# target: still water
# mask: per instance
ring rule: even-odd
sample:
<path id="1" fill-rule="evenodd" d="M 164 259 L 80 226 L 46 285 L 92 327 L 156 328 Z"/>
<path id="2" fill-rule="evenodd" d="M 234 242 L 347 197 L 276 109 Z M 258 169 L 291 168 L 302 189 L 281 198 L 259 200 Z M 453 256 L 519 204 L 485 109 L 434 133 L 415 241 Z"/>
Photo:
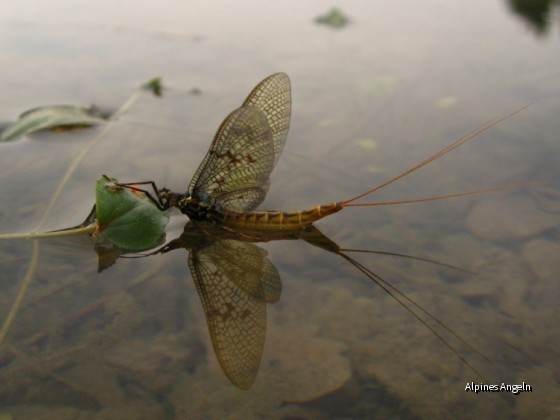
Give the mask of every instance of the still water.
<path id="1" fill-rule="evenodd" d="M 266 306 L 266 339 L 257 379 L 249 390 L 240 390 L 227 380 L 214 354 L 203 309 L 188 264 L 188 250 L 182 248 L 146 258 L 122 259 L 98 272 L 99 260 L 90 238 L 0 241 L 0 316 L 3 338 L 0 344 L 0 418 L 90 418 L 419 417 L 556 417 L 560 407 L 559 234 L 560 193 L 558 187 L 560 84 L 558 9 L 522 14 L 519 2 L 480 0 L 451 5 L 442 1 L 352 2 L 339 9 L 350 21 L 340 29 L 318 24 L 315 19 L 331 11 L 332 3 L 317 0 L 296 5 L 246 0 L 233 6 L 225 2 L 97 2 L 80 5 L 58 0 L 46 10 L 26 1 L 9 2 L 0 21 L 3 93 L 0 121 L 12 121 L 23 111 L 40 105 L 65 103 L 116 110 L 134 96 L 126 111 L 109 126 L 87 130 L 35 134 L 0 146 L 0 233 L 58 229 L 81 223 L 94 203 L 95 180 L 104 173 L 126 181 L 153 180 L 176 191 L 185 190 L 221 121 L 263 77 L 281 70 L 291 75 L 293 95 L 292 123 L 285 150 L 272 176 L 270 192 L 262 208 L 292 210 L 351 197 L 402 172 L 486 121 L 532 103 L 530 108 L 486 132 L 458 150 L 373 196 L 376 201 L 402 200 L 529 182 L 527 188 L 444 201 L 371 208 L 350 208 L 317 223 L 319 230 L 342 248 L 398 253 L 445 262 L 474 274 L 403 257 L 358 253 L 349 254 L 408 296 L 486 356 L 473 351 L 434 321 L 429 324 L 462 355 L 467 364 L 390 296 L 346 260 L 304 241 L 287 240 L 256 244 L 281 278 L 281 298 Z M 466 393 L 465 386 L 482 381 L 476 370 L 493 384 L 530 384 L 532 393 Z M 138 86 L 158 75 L 167 87 L 162 97 L 135 93 Z M 167 241 L 180 236 L 187 219 L 174 212 L 167 230 Z M 45 209 L 70 166 L 77 166 L 45 217 Z M 94 138 L 97 143 L 82 157 L 77 159 Z"/>

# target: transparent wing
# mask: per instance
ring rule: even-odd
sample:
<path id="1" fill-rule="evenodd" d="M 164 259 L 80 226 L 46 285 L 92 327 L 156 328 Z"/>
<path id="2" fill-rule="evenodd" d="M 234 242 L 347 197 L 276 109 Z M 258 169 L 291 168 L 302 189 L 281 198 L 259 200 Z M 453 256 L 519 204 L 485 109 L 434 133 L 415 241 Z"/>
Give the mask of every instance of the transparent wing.
<path id="1" fill-rule="evenodd" d="M 219 240 L 201 249 L 193 250 L 189 256 L 189 266 L 205 313 L 214 350 L 222 369 L 231 382 L 242 389 L 247 389 L 253 384 L 260 364 L 266 332 L 266 301 L 275 301 L 279 298 L 281 289 L 280 279 L 277 270 L 266 257 L 266 252 L 253 244 L 234 240 Z"/>
<path id="2" fill-rule="evenodd" d="M 249 211 L 257 207 L 263 200 L 267 192 L 269 175 L 273 167 L 274 153 L 272 134 L 265 115 L 258 107 L 249 106 L 240 108 L 232 112 L 222 123 L 208 152 L 196 173 L 189 187 L 189 194 L 203 203 L 210 205 L 221 205 L 225 210 Z"/>
<path id="3" fill-rule="evenodd" d="M 243 211 L 250 211 L 256 208 L 264 199 L 268 190 L 270 174 L 279 158 L 285 142 L 288 130 L 291 110 L 290 84 L 288 76 L 283 73 L 277 73 L 265 79 L 254 88 L 240 108 L 232 112 L 222 123 L 215 136 L 210 148 L 189 186 L 189 194 L 204 204 L 221 206 L 224 210 Z"/>
<path id="4" fill-rule="evenodd" d="M 242 106 L 256 106 L 261 109 L 266 116 L 272 132 L 275 158 L 273 166 L 275 166 L 282 152 L 287 136 L 290 124 L 291 110 L 291 84 L 288 75 L 284 73 L 275 73 L 262 81 L 255 87 L 245 100 Z"/>

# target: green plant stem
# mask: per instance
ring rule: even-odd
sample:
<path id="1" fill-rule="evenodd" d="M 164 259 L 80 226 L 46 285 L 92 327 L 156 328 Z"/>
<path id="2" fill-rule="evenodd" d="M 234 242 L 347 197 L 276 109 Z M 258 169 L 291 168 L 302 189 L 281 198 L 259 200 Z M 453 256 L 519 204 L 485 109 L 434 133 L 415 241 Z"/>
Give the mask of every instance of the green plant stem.
<path id="1" fill-rule="evenodd" d="M 96 224 L 93 223 L 84 227 L 62 230 L 53 231 L 47 232 L 32 232 L 17 234 L 0 234 L 0 240 L 5 239 L 35 239 L 52 237 L 56 237 L 76 235 L 89 234 L 94 232 L 96 228 Z"/>
<path id="2" fill-rule="evenodd" d="M 19 309 L 36 270 L 38 263 L 40 253 L 39 250 L 39 241 L 34 239 L 33 246 L 32 257 L 25 275 L 19 288 L 18 293 L 15 299 L 5 320 L 4 321 L 0 330 L 0 347 L 1 347 L 7 335 Z"/>

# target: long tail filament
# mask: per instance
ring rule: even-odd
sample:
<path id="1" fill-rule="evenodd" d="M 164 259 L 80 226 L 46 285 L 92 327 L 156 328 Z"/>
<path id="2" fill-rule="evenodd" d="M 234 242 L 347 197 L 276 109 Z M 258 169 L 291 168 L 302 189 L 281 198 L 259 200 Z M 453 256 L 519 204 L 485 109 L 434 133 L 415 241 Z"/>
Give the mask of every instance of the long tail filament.
<path id="1" fill-rule="evenodd" d="M 365 192 L 346 200 L 342 201 L 344 206 L 366 206 L 389 205 L 433 201 L 491 192 L 508 189 L 519 188 L 519 185 L 513 185 L 467 192 L 444 195 L 425 198 L 387 202 L 369 203 L 356 204 L 353 202 L 368 195 L 378 191 L 396 182 L 436 160 L 466 143 L 480 134 L 501 122 L 519 113 L 533 104 L 528 104 L 504 116 L 492 120 L 475 129 L 458 139 L 448 146 L 402 173 Z"/>

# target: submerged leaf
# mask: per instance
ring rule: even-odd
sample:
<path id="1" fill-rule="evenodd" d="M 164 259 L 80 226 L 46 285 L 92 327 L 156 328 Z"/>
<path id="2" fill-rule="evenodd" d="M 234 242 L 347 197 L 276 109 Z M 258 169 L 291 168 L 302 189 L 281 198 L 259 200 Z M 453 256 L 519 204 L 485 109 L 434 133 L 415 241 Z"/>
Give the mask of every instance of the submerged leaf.
<path id="1" fill-rule="evenodd" d="M 315 22 L 329 27 L 337 29 L 341 28 L 345 26 L 349 23 L 349 19 L 342 13 L 342 11 L 336 8 L 334 8 L 324 15 L 320 16 L 315 19 Z"/>
<path id="2" fill-rule="evenodd" d="M 161 77 L 156 77 L 146 82 L 143 86 L 142 84 L 142 88 L 154 94 L 155 96 L 160 97 L 163 95 L 163 86 Z"/>
<path id="3" fill-rule="evenodd" d="M 160 210 L 140 191 L 119 186 L 116 179 L 103 176 L 96 182 L 96 200 L 97 216 L 99 232 L 120 249 L 132 251 L 152 248 L 160 243 L 164 237 L 164 229 L 168 221 L 168 215 Z"/>
<path id="4" fill-rule="evenodd" d="M 14 140 L 24 135 L 40 130 L 62 128 L 67 128 L 88 127 L 102 123 L 103 119 L 94 115 L 90 109 L 66 105 L 50 105 L 32 109 L 21 114 L 16 122 L 8 126 L 2 133 L 0 140 L 5 141 Z"/>

